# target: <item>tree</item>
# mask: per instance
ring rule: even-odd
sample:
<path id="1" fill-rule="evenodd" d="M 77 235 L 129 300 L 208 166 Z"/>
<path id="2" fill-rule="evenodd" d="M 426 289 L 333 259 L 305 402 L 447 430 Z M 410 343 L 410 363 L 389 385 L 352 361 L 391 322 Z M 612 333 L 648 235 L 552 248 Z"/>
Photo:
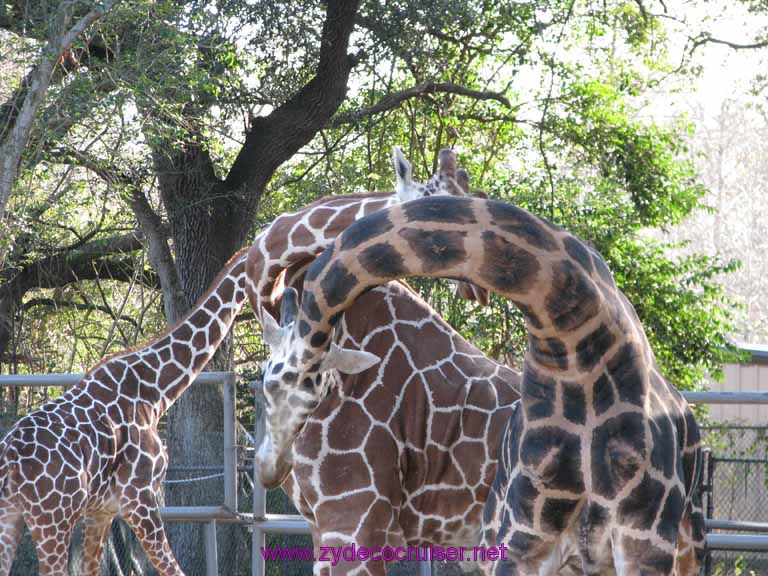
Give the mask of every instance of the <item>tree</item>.
<path id="1" fill-rule="evenodd" d="M 668 366 L 689 380 L 717 362 L 729 319 L 715 312 L 714 296 L 700 304 L 685 328 L 702 337 L 695 350 L 705 352 L 703 364 L 691 353 L 676 365 L 681 326 L 652 299 L 688 274 L 691 290 L 674 292 L 669 305 L 693 306 L 688 296 L 707 282 L 719 263 L 693 259 L 687 269 L 676 268 L 666 254 L 642 242 L 642 229 L 672 224 L 697 207 L 702 191 L 677 141 L 683 126 L 664 128 L 636 120 L 636 101 L 670 74 L 662 18 L 650 15 L 643 3 L 628 0 L 531 2 L 363 1 L 218 3 L 124 0 L 73 46 L 80 56 L 73 71 L 51 85 L 25 154 L 9 209 L 8 237 L 14 238 L 0 280 L 0 312 L 6 327 L 0 334 L 0 361 L 14 371 L 44 364 L 29 341 L 51 346 L 48 365 L 85 367 L 104 352 L 128 345 L 160 325 L 160 315 L 146 294 L 161 293 L 164 319 L 172 324 L 205 291 L 226 259 L 276 214 L 328 193 L 389 187 L 391 145 L 402 144 L 422 175 L 432 172 L 439 148 L 454 146 L 476 185 L 497 197 L 513 200 L 578 232 L 606 253 L 630 293 L 643 298 L 643 319 L 665 318 L 656 331 L 659 345 L 669 347 Z M 220 457 L 220 390 L 194 386 L 168 414 L 169 453 L 173 464 L 216 463 Z M 493 354 L 514 357 L 521 346 L 510 346 L 511 335 L 520 333 L 514 311 L 495 301 L 493 322 L 487 311 L 468 309 L 438 284 L 423 283 L 440 310 Z M 203 564 L 197 531 L 184 526 L 172 534 L 175 552 L 191 575 Z M 170 503 L 211 504 L 210 485 L 199 489 L 169 491 Z M 228 342 L 210 366 L 218 370 L 232 367 L 232 344 Z M 55 349 L 43 327 L 80 336 Z M 0 17 L 0 25 L 18 32 L 37 31 L 43 20 L 34 17 L 22 28 Z"/>

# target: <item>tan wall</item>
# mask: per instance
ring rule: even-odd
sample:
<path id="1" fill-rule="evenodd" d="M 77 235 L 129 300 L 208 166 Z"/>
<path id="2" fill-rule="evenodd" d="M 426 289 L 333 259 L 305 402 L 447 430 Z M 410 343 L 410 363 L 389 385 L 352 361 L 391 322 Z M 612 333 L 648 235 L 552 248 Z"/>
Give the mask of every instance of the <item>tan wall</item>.
<path id="1" fill-rule="evenodd" d="M 727 392 L 752 391 L 768 392 L 768 365 L 752 364 L 725 364 L 724 369 L 724 380 L 720 382 L 714 382 L 710 384 L 709 390 L 714 392 L 729 391 Z M 768 405 L 711 405 L 709 411 L 713 420 L 737 424 L 768 425 Z"/>

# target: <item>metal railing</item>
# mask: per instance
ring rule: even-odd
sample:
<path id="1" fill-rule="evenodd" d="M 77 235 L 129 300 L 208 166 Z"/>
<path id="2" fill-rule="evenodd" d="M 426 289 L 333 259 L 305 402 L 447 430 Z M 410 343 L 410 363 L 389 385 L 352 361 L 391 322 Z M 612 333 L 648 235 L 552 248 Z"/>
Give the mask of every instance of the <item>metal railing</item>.
<path id="1" fill-rule="evenodd" d="M 252 576 L 263 576 L 265 567 L 261 549 L 265 544 L 266 533 L 311 535 L 309 524 L 302 516 L 270 514 L 266 513 L 266 491 L 258 482 L 258 476 L 254 468 L 253 514 L 237 512 L 237 447 L 235 431 L 235 389 L 236 375 L 231 372 L 203 372 L 195 381 L 195 385 L 207 385 L 219 383 L 223 385 L 224 446 L 223 463 L 224 492 L 222 505 L 215 506 L 178 506 L 162 507 L 161 514 L 163 520 L 169 522 L 205 522 L 206 576 L 218 575 L 216 532 L 216 523 L 235 523 L 247 526 L 252 530 Z M 768 523 L 707 519 L 706 524 L 707 530 L 728 530 L 728 533 L 707 534 L 707 546 L 713 550 L 746 551 L 768 552 L 768 535 L 756 534 L 741 534 L 737 532 L 758 532 L 768 534 Z M 768 393 L 756 392 L 682 392 L 690 404 L 768 404 Z M 83 374 L 50 374 L 46 375 L 16 375 L 0 376 L 0 386 L 51 387 L 65 387 L 74 385 L 81 380 Z M 263 418 L 257 418 L 255 428 L 255 443 L 257 447 L 263 434 Z M 419 562 L 421 576 L 429 576 L 431 569 L 429 562 Z"/>

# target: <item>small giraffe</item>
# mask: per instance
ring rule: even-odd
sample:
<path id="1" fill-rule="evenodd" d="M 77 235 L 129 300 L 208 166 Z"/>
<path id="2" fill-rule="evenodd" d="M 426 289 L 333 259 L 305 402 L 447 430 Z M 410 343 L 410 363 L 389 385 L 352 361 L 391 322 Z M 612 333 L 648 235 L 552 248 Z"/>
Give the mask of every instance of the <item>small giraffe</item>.
<path id="1" fill-rule="evenodd" d="M 399 283 L 390 283 L 362 295 L 340 320 L 335 342 L 340 346 L 372 352 L 383 360 L 377 368 L 352 377 L 334 372 L 326 395 L 293 443 L 291 472 L 282 486 L 312 527 L 315 550 L 332 546 L 381 547 L 428 546 L 479 546 L 482 511 L 494 475 L 501 434 L 511 414 L 513 402 L 519 398 L 520 375 L 490 359 L 467 342 L 410 289 Z M 384 575 L 387 563 L 377 557 L 361 563 L 349 562 L 332 567 L 329 562 L 315 562 L 316 575 L 353 572 Z M 288 291 L 283 301 L 282 320 L 290 319 L 296 312 L 295 292 Z M 434 348 L 419 345 L 427 339 Z"/>
<path id="2" fill-rule="evenodd" d="M 201 372 L 227 333 L 239 309 L 246 300 L 245 266 L 247 254 L 245 248 L 232 257 L 208 291 L 182 321 L 143 347 L 109 356 L 90 369 L 80 382 L 59 397 L 20 419 L 0 443 L 0 576 L 8 575 L 24 522 L 36 543 L 41 575 L 66 574 L 69 541 L 76 522 L 84 519 L 83 574 L 98 576 L 102 546 L 115 515 L 121 515 L 136 534 L 150 560 L 161 575 L 182 575 L 168 544 L 160 517 L 158 499 L 167 467 L 167 454 L 157 430 L 159 419 Z"/>
<path id="3" fill-rule="evenodd" d="M 307 270 L 298 316 L 282 328 L 264 311 L 272 357 L 265 365 L 264 384 L 283 405 L 266 407 L 272 441 L 294 438 L 303 422 L 276 418 L 284 405 L 299 406 L 304 414 L 319 405 L 325 372 L 345 351 L 331 340 L 332 330 L 346 308 L 369 287 L 412 275 L 453 278 L 474 283 L 508 297 L 524 314 L 530 342 L 524 363 L 521 399 L 505 436 L 493 494 L 486 506 L 484 542 L 507 546 L 506 559 L 485 567 L 500 574 L 556 574 L 560 569 L 593 574 L 614 571 L 619 575 L 696 574 L 704 551 L 703 517 L 700 504 L 700 435 L 691 411 L 679 393 L 660 374 L 637 314 L 617 287 L 604 261 L 594 250 L 560 228 L 517 207 L 500 202 L 468 198 L 440 197 L 416 200 L 378 212 L 351 225 Z M 369 358 L 359 364 L 375 365 Z"/>
<path id="4" fill-rule="evenodd" d="M 9 573 L 22 527 L 26 522 L 36 543 L 41 574 L 59 574 L 66 570 L 68 545 L 73 527 L 82 518 L 85 522 L 83 561 L 83 574 L 97 574 L 103 542 L 114 516 L 120 513 L 138 536 L 150 559 L 161 574 L 182 574 L 166 541 L 156 498 L 165 475 L 167 456 L 156 430 L 159 418 L 199 374 L 223 339 L 246 299 L 246 288 L 264 290 L 258 282 L 246 276 L 247 248 L 232 257 L 209 291 L 177 326 L 172 328 L 143 347 L 110 356 L 88 371 L 84 379 L 59 398 L 46 404 L 17 422 L 0 444 L 0 576 Z M 399 202 L 398 196 L 384 194 L 353 197 L 328 197 L 297 214 L 321 226 L 322 239 L 315 249 L 317 253 L 356 218 L 378 208 Z M 429 193 L 455 193 L 456 181 L 443 169 L 435 177 Z M 288 252 L 270 228 L 256 238 L 254 245 Z M 301 246 L 301 234 L 309 228 L 293 229 L 290 238 Z M 282 217 L 276 230 L 285 231 L 286 219 Z"/>

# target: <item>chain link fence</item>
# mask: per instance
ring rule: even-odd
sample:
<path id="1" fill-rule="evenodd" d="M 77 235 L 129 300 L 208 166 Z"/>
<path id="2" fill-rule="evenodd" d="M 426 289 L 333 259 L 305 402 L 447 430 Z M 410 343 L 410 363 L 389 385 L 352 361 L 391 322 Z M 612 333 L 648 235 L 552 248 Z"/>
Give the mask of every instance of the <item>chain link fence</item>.
<path id="1" fill-rule="evenodd" d="M 712 519 L 768 523 L 768 426 L 711 425 L 703 427 L 704 443 L 711 448 L 708 475 L 712 474 L 711 490 L 708 503 L 708 517 Z M 768 553 L 711 550 L 709 563 L 705 570 L 706 576 L 760 576 L 768 574 Z M 752 532 L 741 532 L 748 535 Z"/>

